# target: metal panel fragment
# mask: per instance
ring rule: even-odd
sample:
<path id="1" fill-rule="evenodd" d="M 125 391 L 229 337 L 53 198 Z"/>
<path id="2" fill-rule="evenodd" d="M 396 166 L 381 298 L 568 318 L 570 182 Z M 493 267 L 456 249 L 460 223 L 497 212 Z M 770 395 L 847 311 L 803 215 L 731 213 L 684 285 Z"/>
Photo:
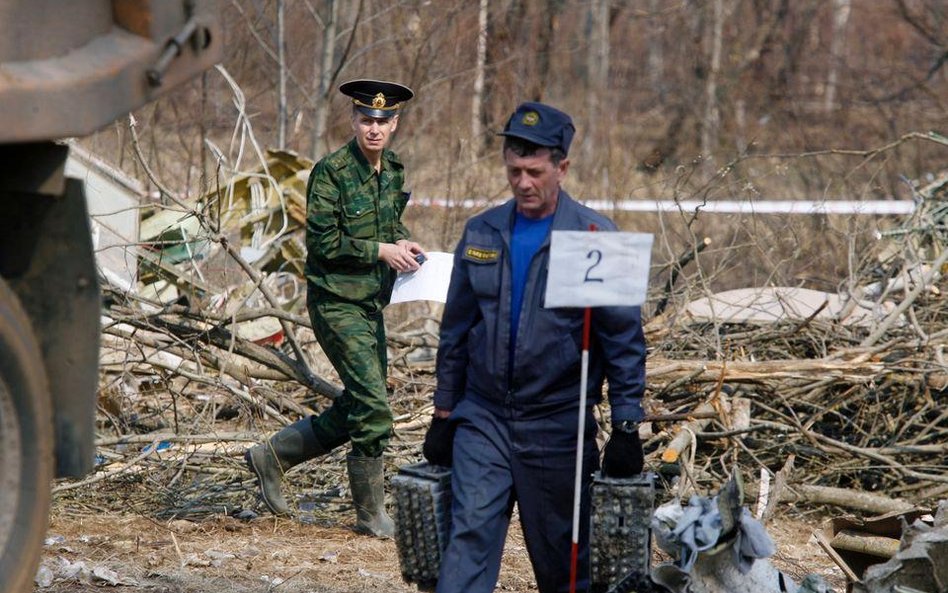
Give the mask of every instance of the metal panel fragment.
<path id="1" fill-rule="evenodd" d="M 605 477 L 598 471 L 593 480 L 590 540 L 591 583 L 593 592 L 616 591 L 635 591 L 648 581 L 651 551 L 651 531 L 650 527 L 655 497 L 655 475 L 648 474 L 622 479 Z"/>
<path id="2" fill-rule="evenodd" d="M 391 482 L 395 503 L 396 543 L 402 575 L 406 582 L 415 583 L 421 588 L 433 587 L 437 580 L 442 556 L 449 535 L 451 519 L 451 469 L 424 463 L 401 467 Z"/>

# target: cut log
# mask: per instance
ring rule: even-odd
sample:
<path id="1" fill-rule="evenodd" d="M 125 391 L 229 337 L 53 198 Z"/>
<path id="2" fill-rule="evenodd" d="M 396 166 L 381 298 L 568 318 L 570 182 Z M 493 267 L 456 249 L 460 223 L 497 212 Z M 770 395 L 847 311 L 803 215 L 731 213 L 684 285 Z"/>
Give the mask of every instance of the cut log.
<path id="1" fill-rule="evenodd" d="M 833 536 L 830 542 L 835 549 L 866 554 L 884 559 L 890 558 L 898 552 L 900 544 L 899 539 L 874 535 L 848 530 L 843 530 Z"/>
<path id="2" fill-rule="evenodd" d="M 700 405 L 694 410 L 695 414 L 695 418 L 678 429 L 677 433 L 663 453 L 661 458 L 664 463 L 673 463 L 677 462 L 681 454 L 692 442 L 694 433 L 702 430 L 710 421 L 714 413 L 714 409 L 711 403 L 705 402 Z"/>
<path id="3" fill-rule="evenodd" d="M 902 499 L 895 499 L 873 493 L 841 488 L 799 484 L 787 487 L 782 498 L 786 500 L 797 500 L 820 504 L 829 504 L 851 509 L 861 510 L 869 513 L 880 514 L 908 511 L 916 508 L 912 504 Z"/>

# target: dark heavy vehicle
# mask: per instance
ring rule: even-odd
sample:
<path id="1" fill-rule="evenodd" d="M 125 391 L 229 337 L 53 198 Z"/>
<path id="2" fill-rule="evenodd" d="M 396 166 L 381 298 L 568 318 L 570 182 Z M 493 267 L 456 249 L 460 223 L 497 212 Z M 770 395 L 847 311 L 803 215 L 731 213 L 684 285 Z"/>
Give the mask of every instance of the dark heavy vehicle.
<path id="1" fill-rule="evenodd" d="M 94 454 L 94 414 L 96 401 L 100 300 L 83 184 L 64 176 L 68 148 L 55 140 L 90 134 L 218 62 L 222 37 L 217 17 L 215 0 L 0 0 L 0 593 L 30 591 L 48 522 L 51 480 L 55 477 L 79 477 L 92 470 Z"/>

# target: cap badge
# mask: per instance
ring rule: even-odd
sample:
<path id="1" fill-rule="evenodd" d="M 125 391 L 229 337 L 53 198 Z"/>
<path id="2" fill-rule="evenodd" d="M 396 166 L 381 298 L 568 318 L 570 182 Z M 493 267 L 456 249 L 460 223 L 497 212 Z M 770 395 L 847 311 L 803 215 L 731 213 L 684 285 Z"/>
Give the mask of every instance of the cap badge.
<path id="1" fill-rule="evenodd" d="M 521 120 L 522 124 L 528 126 L 532 126 L 536 125 L 539 121 L 539 114 L 534 111 L 530 111 L 525 113 Z"/>
<path id="2" fill-rule="evenodd" d="M 383 93 L 380 92 L 373 98 L 372 103 L 372 107 L 376 109 L 381 109 L 385 108 L 386 103 L 386 99 Z"/>

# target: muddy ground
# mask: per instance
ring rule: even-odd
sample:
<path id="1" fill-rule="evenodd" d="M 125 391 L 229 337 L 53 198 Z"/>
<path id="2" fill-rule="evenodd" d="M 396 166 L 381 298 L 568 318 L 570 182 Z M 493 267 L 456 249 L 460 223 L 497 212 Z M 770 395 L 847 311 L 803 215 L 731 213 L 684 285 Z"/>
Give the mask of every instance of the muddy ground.
<path id="1" fill-rule="evenodd" d="M 46 579 L 36 591 L 58 593 L 143 591 L 158 593 L 299 593 L 406 592 L 418 589 L 402 581 L 394 542 L 356 535 L 352 530 L 351 510 L 341 509 L 335 524 L 311 525 L 264 515 L 246 521 L 222 515 L 195 522 L 182 520 L 164 521 L 128 514 L 67 512 L 54 507 L 39 576 Z M 798 581 L 807 574 L 816 573 L 824 577 L 837 592 L 846 589 L 842 574 L 812 539 L 820 518 L 788 509 L 766 527 L 776 543 L 777 553 L 771 562 Z M 515 521 L 507 540 L 498 591 L 527 592 L 536 590 L 522 537 Z M 664 560 L 657 551 L 655 561 Z"/>

